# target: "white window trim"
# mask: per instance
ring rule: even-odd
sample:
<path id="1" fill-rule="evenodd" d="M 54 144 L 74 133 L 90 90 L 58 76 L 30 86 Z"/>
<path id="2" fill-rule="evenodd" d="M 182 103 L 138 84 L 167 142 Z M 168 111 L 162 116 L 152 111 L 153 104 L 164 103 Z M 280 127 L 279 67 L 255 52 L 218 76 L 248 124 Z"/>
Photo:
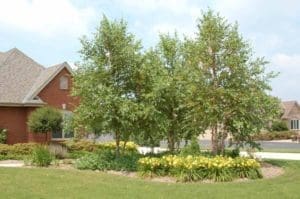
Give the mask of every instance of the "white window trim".
<path id="1" fill-rule="evenodd" d="M 66 139 L 65 134 L 65 132 L 63 128 L 62 130 L 62 138 L 52 138 L 51 136 L 51 140 L 54 141 L 62 141 L 71 139 L 74 137 L 67 137 Z M 67 115 L 72 115 L 73 113 L 73 112 L 66 110 L 61 110 L 62 116 L 63 114 L 63 120 L 66 116 Z"/>
<path id="2" fill-rule="evenodd" d="M 290 126 L 291 128 L 289 129 L 294 130 L 299 130 L 300 128 L 300 121 L 297 119 L 294 119 L 290 120 Z"/>
<path id="3" fill-rule="evenodd" d="M 69 88 L 69 78 L 65 75 L 64 75 L 60 77 L 59 82 L 60 80 L 59 86 L 61 90 L 68 90 Z"/>

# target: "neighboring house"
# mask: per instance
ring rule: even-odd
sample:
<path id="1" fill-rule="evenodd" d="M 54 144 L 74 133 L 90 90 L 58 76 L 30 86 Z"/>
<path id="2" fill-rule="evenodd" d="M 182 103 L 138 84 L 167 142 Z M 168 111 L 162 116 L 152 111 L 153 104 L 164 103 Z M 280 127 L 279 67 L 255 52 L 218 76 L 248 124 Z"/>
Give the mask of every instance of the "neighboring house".
<path id="1" fill-rule="evenodd" d="M 19 50 L 14 48 L 6 52 L 0 52 L 0 128 L 4 128 L 8 130 L 7 143 L 10 144 L 28 142 L 43 142 L 53 140 L 60 140 L 65 138 L 65 132 L 58 132 L 45 134 L 39 133 L 31 133 L 27 125 L 27 122 L 29 114 L 38 107 L 40 107 L 48 105 L 62 110 L 62 112 L 70 114 L 78 102 L 79 101 L 70 96 L 70 89 L 72 85 L 72 72 L 70 67 L 66 62 L 49 67 L 46 68 L 36 62 Z"/>
<path id="2" fill-rule="evenodd" d="M 281 118 L 281 119 L 286 122 L 287 125 L 290 130 L 296 130 L 296 131 L 300 130 L 300 107 L 297 101 L 285 101 L 281 103 L 281 105 L 283 109 L 283 114 Z"/>

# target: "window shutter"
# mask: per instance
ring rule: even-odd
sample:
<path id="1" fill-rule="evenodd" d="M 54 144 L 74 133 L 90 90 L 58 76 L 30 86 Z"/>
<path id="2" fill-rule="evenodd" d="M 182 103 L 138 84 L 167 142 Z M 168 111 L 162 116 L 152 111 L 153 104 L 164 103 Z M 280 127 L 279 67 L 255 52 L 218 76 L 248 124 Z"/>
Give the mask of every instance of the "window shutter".
<path id="1" fill-rule="evenodd" d="M 63 76 L 61 77 L 60 78 L 60 89 L 67 90 L 68 88 L 68 77 L 67 76 Z"/>

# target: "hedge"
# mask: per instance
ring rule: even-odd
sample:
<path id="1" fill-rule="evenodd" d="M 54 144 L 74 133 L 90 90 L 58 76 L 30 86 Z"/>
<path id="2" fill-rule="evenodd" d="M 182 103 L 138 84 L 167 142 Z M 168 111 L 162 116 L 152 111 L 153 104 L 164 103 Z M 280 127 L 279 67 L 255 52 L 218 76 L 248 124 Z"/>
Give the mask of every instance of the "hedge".
<path id="1" fill-rule="evenodd" d="M 0 159 L 25 159 L 23 158 L 31 154 L 35 147 L 39 145 L 40 144 L 32 143 L 19 143 L 17 144 L 12 145 L 4 144 L 0 144 Z"/>
<path id="2" fill-rule="evenodd" d="M 116 145 L 115 142 L 99 143 L 94 142 L 87 140 L 81 140 L 77 141 L 71 140 L 72 141 L 67 141 L 62 144 L 65 146 L 66 146 L 69 152 L 78 152 L 82 151 L 91 152 L 95 152 L 102 149 L 110 149 L 114 150 L 116 149 Z M 133 142 L 126 142 L 125 149 L 125 151 L 130 152 L 137 152 L 138 145 L 137 145 Z M 121 151 L 125 143 L 122 140 L 120 143 Z"/>

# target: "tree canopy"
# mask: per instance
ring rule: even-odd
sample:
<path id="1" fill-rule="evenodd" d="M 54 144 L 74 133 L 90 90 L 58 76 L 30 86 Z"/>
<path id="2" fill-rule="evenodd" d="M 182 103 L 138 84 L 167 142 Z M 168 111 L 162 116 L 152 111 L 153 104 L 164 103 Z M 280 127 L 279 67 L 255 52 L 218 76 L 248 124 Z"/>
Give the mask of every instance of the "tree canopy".
<path id="1" fill-rule="evenodd" d="M 104 16 L 92 39 L 85 37 L 81 40 L 82 46 L 81 52 L 82 60 L 75 75 L 75 82 L 73 94 L 80 97 L 81 102 L 75 113 L 75 122 L 87 131 L 97 133 L 114 133 L 118 147 L 119 141 L 134 138 L 152 146 L 156 145 L 162 139 L 167 139 L 169 149 L 173 151 L 176 143 L 182 140 L 188 140 L 206 131 L 212 131 L 212 153 L 223 153 L 225 145 L 224 141 L 230 135 L 235 141 L 237 147 L 249 144 L 254 147 L 256 146 L 252 139 L 252 135 L 259 132 L 278 112 L 278 100 L 268 94 L 271 89 L 269 80 L 275 77 L 275 73 L 265 73 L 266 62 L 264 58 L 256 58 L 252 49 L 247 41 L 239 33 L 237 24 L 232 24 L 211 10 L 209 10 L 201 15 L 197 22 L 197 30 L 195 38 L 184 37 L 182 40 L 177 33 L 160 35 L 158 43 L 154 48 L 143 50 L 140 41 L 135 38 L 134 34 L 130 33 L 124 20 L 110 20 Z"/>
<path id="2" fill-rule="evenodd" d="M 35 133 L 46 133 L 54 131 L 60 131 L 62 128 L 63 117 L 60 111 L 54 108 L 50 107 L 41 107 L 43 108 L 38 108 L 29 115 L 28 121 L 28 125 L 30 130 Z"/>

